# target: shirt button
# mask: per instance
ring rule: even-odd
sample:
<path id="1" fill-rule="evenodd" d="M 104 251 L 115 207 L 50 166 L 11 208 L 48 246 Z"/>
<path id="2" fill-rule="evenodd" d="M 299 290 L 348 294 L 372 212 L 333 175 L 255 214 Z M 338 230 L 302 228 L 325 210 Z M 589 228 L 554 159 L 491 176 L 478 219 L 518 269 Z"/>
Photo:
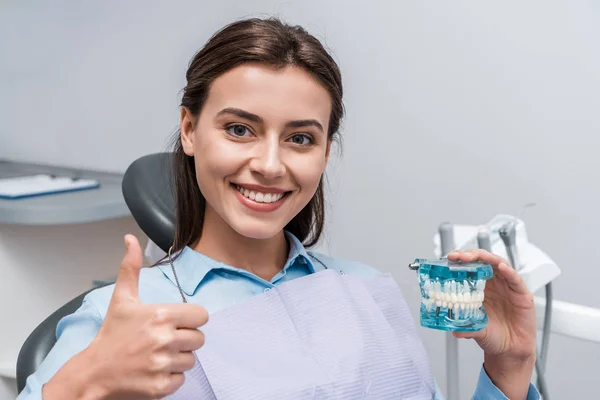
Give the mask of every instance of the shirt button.
<path id="1" fill-rule="evenodd" d="M 264 293 L 266 293 L 272 289 L 270 288 L 265 288 L 264 291 Z"/>

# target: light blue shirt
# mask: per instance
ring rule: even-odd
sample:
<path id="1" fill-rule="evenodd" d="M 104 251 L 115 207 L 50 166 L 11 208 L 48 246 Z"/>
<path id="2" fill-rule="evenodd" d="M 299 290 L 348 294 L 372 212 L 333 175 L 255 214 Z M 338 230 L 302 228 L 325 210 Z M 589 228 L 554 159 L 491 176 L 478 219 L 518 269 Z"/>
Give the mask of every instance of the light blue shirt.
<path id="1" fill-rule="evenodd" d="M 226 265 L 209 258 L 187 247 L 182 251 L 174 263 L 181 287 L 189 302 L 202 305 L 211 314 L 268 290 L 284 282 L 326 269 L 325 267 L 310 257 L 301 242 L 294 236 L 286 232 L 290 245 L 290 251 L 285 267 L 268 282 L 247 271 Z M 57 326 L 57 343 L 35 373 L 28 377 L 26 386 L 16 400 L 42 400 L 41 391 L 43 385 L 72 357 L 87 347 L 97 333 L 106 314 L 114 286 L 110 285 L 90 292 L 85 298 L 81 307 L 74 313 L 63 318 Z M 170 264 L 166 264 L 151 268 L 143 268 L 140 275 L 139 295 L 142 302 L 155 304 L 178 303 L 182 301 Z M 372 276 L 380 272 L 363 264 L 334 258 L 321 254 L 314 255 L 329 268 L 365 277 Z M 473 398 L 477 400 L 507 400 L 506 396 L 493 384 L 482 367 Z M 528 400 L 540 399 L 540 395 L 534 386 L 530 385 Z M 436 383 L 436 400 L 444 399 Z"/>

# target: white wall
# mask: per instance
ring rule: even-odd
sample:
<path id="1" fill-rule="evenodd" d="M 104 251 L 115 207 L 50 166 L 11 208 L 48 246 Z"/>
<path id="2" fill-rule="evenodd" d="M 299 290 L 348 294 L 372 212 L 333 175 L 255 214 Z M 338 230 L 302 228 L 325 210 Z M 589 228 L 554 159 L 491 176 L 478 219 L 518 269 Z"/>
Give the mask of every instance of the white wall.
<path id="1" fill-rule="evenodd" d="M 343 69 L 348 115 L 344 123 L 345 155 L 331 167 L 331 209 L 326 246 L 332 254 L 365 261 L 383 270 L 393 272 L 414 309 L 417 305 L 416 282 L 405 266 L 417 256 L 432 256 L 432 236 L 442 220 L 473 224 L 485 222 L 498 213 L 517 213 L 525 202 L 535 201 L 539 205 L 524 215 L 530 239 L 557 260 L 564 273 L 554 286 L 557 299 L 600 307 L 600 295 L 595 284 L 600 275 L 594 257 L 598 239 L 595 229 L 600 223 L 596 205 L 600 204 L 598 146 L 600 95 L 600 6 L 590 1 L 477 2 L 369 1 L 232 1 L 190 2 L 139 1 L 98 3 L 14 3 L 0 12 L 0 157 L 121 171 L 137 156 L 164 149 L 167 139 L 176 127 L 179 95 L 188 61 L 214 30 L 236 18 L 259 13 L 277 14 L 304 26 L 325 40 Z M 547 379 L 554 398 L 589 398 L 600 355 L 600 346 L 552 336 Z M 461 344 L 461 385 L 463 397 L 472 391 L 482 358 L 474 343 Z M 421 330 L 441 385 L 445 387 L 443 348 L 445 338 L 438 332 Z"/>

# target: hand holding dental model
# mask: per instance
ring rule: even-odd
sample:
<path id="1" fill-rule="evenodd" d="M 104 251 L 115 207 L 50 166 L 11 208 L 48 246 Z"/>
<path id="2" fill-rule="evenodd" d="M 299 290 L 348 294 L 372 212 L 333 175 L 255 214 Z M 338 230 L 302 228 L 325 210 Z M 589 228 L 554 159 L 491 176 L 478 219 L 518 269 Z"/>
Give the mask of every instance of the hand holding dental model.
<path id="1" fill-rule="evenodd" d="M 448 254 L 447 259 L 420 265 L 418 261 L 410 265 L 415 270 L 425 265 L 425 273 L 420 278 L 422 291 L 424 294 L 421 311 L 421 326 L 452 331 L 455 337 L 474 339 L 484 352 L 484 367 L 490 378 L 510 399 L 518 399 L 526 397 L 535 362 L 536 321 L 533 297 L 520 275 L 503 258 L 480 249 L 464 251 L 454 251 Z M 452 280 L 452 274 L 461 278 Z"/>

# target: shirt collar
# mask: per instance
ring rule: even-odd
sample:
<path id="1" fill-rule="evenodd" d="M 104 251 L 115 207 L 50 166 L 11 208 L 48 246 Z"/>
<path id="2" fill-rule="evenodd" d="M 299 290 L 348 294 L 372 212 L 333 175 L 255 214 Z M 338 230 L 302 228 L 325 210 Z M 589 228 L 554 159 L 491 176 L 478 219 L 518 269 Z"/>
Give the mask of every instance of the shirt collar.
<path id="1" fill-rule="evenodd" d="M 226 269 L 230 271 L 241 271 L 239 268 L 233 267 L 215 260 L 186 246 L 178 253 L 174 257 L 173 263 L 181 288 L 186 295 L 191 296 L 194 294 L 197 288 L 209 272 L 215 269 Z M 305 248 L 299 239 L 288 231 L 284 231 L 290 247 L 288 258 L 284 267 L 284 271 L 297 263 L 306 265 L 311 273 L 315 273 L 315 267 Z M 177 281 L 173 273 L 173 269 L 168 261 L 157 266 L 162 272 L 173 284 L 177 285 Z"/>

